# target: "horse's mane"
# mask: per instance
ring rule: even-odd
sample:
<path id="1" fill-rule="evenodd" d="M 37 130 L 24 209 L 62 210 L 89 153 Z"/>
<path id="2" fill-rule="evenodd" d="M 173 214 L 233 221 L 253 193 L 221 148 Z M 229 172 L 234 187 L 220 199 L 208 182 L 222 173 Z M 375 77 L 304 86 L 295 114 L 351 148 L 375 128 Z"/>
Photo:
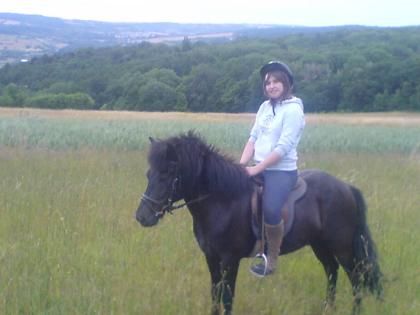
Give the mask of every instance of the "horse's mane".
<path id="1" fill-rule="evenodd" d="M 149 163 L 151 167 L 161 171 L 167 171 L 176 164 L 177 171 L 185 190 L 190 192 L 209 193 L 217 197 L 222 197 L 226 199 L 234 198 L 245 193 L 249 193 L 252 189 L 252 181 L 246 173 L 243 167 L 234 162 L 232 158 L 220 153 L 215 147 L 207 144 L 197 135 L 191 131 L 188 133 L 166 139 L 153 142 L 149 155 Z"/>

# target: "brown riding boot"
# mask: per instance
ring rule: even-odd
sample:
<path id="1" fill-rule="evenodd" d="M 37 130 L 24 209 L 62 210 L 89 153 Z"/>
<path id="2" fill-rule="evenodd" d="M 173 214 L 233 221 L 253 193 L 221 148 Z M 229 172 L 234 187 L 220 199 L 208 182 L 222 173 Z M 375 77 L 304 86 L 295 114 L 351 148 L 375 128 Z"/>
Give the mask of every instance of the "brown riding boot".
<path id="1" fill-rule="evenodd" d="M 283 238 L 284 228 L 284 224 L 282 220 L 278 225 L 273 225 L 265 224 L 265 232 L 267 239 L 267 269 L 264 264 L 259 264 L 251 267 L 251 272 L 255 275 L 261 277 L 271 274 L 276 270 L 277 264 L 277 259 L 279 255 L 282 242 Z"/>

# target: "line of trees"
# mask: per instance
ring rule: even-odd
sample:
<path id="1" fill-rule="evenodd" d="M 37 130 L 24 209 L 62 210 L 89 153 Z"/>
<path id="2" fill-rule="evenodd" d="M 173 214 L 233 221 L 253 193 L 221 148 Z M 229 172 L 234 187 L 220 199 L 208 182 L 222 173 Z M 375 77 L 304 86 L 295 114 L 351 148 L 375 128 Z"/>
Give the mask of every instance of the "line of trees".
<path id="1" fill-rule="evenodd" d="M 289 64 L 295 74 L 297 83 L 295 93 L 304 99 L 306 111 L 367 111 L 420 110 L 420 27 L 398 28 L 344 29 L 320 33 L 296 34 L 280 38 L 266 39 L 244 38 L 227 43 L 215 44 L 192 43 L 186 38 L 180 45 L 174 45 L 143 43 L 131 46 L 80 50 L 71 53 L 40 57 L 20 65 L 7 65 L 0 69 L 0 106 L 25 106 L 30 107 L 157 111 L 197 111 L 238 112 L 255 111 L 263 97 L 258 70 L 268 60 L 279 59 Z"/>

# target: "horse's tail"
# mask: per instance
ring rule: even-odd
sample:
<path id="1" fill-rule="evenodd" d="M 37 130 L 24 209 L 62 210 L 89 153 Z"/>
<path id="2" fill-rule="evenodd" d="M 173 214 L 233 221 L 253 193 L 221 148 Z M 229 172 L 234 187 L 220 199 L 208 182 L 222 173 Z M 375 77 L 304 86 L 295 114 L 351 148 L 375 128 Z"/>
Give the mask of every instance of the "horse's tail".
<path id="1" fill-rule="evenodd" d="M 357 188 L 351 187 L 352 192 L 356 201 L 358 214 L 358 224 L 356 232 L 353 239 L 353 258 L 355 262 L 355 267 L 354 271 L 360 276 L 362 285 L 369 290 L 379 298 L 382 296 L 382 274 L 380 270 L 376 248 L 373 240 L 371 236 L 366 217 L 367 208 L 362 193 Z"/>

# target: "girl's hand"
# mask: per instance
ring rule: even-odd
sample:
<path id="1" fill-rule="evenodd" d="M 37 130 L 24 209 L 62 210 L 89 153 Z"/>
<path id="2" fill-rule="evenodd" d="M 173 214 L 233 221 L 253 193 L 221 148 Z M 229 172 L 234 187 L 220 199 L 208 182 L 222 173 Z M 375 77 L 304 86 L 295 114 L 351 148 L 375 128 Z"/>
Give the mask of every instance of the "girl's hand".
<path id="1" fill-rule="evenodd" d="M 270 166 L 278 162 L 281 158 L 281 157 L 278 153 L 273 151 L 268 155 L 266 159 L 259 163 L 254 166 L 248 167 L 246 167 L 246 170 L 249 176 L 254 176 L 262 172 Z"/>
<path id="2" fill-rule="evenodd" d="M 259 166 L 250 166 L 252 167 L 247 167 L 245 168 L 247 172 L 250 177 L 254 176 L 260 173 L 261 172 L 258 167 Z"/>

